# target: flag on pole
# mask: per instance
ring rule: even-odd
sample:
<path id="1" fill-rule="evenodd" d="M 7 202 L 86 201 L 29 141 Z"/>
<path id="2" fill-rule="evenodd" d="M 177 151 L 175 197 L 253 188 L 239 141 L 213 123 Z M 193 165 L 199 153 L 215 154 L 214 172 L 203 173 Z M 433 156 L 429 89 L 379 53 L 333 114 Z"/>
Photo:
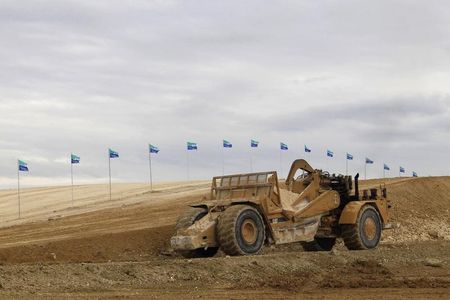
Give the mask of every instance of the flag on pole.
<path id="1" fill-rule="evenodd" d="M 374 161 L 366 157 L 366 164 L 373 164 L 374 162 Z"/>
<path id="2" fill-rule="evenodd" d="M 347 151 L 346 156 L 346 175 L 348 175 L 348 162 L 349 160 L 353 160 L 353 155 L 348 153 Z"/>
<path id="3" fill-rule="evenodd" d="M 71 155 L 71 164 L 79 164 L 80 162 L 80 157 L 76 155 L 72 154 Z"/>
<path id="4" fill-rule="evenodd" d="M 152 167 L 152 163 L 151 159 L 152 155 L 151 155 L 152 153 L 156 154 L 160 151 L 159 148 L 151 144 L 149 144 L 149 170 L 150 190 L 152 193 L 153 189 L 153 184 Z"/>
<path id="5" fill-rule="evenodd" d="M 288 145 L 284 143 L 281 142 L 280 145 L 280 149 L 283 150 L 288 150 Z"/>
<path id="6" fill-rule="evenodd" d="M 225 162 L 224 151 L 223 149 L 226 148 L 232 148 L 232 143 L 226 140 L 223 140 L 222 156 L 222 175 L 226 174 L 225 173 Z"/>
<path id="7" fill-rule="evenodd" d="M 418 177 L 418 175 L 414 170 L 412 173 L 413 178 L 414 177 Z"/>
<path id="8" fill-rule="evenodd" d="M 79 164 L 80 162 L 80 157 L 74 154 L 71 154 L 71 186 L 72 204 L 72 208 L 74 205 L 74 182 L 73 169 L 73 165 L 75 164 Z"/>
<path id="9" fill-rule="evenodd" d="M 18 160 L 18 170 L 23 172 L 27 172 L 29 171 L 28 166 L 29 165 L 25 162 L 20 160 Z"/>
<path id="10" fill-rule="evenodd" d="M 251 139 L 251 147 L 253 148 L 257 148 L 259 145 L 259 141 L 258 141 Z"/>
<path id="11" fill-rule="evenodd" d="M 334 152 L 330 150 L 327 150 L 327 156 L 330 157 L 334 157 Z"/>
<path id="12" fill-rule="evenodd" d="M 226 148 L 232 148 L 232 144 L 228 141 L 227 140 L 223 140 L 223 147 Z"/>
<path id="13" fill-rule="evenodd" d="M 259 141 L 252 139 L 251 138 L 251 142 L 250 144 L 251 148 L 258 148 L 259 144 Z M 249 151 L 250 157 L 250 172 L 253 172 L 253 161 L 252 152 L 254 151 Z"/>
<path id="14" fill-rule="evenodd" d="M 191 142 L 187 142 L 187 150 L 191 151 L 192 150 L 198 150 L 198 148 L 197 143 Z"/>
<path id="15" fill-rule="evenodd" d="M 311 153 L 311 149 L 309 148 L 305 145 L 304 148 L 305 153 Z"/>
<path id="16" fill-rule="evenodd" d="M 384 164 L 384 170 L 390 171 L 390 167 L 386 164 Z"/>
<path id="17" fill-rule="evenodd" d="M 160 152 L 159 148 L 151 144 L 149 144 L 149 153 L 153 153 L 158 154 L 159 150 Z"/>
<path id="18" fill-rule="evenodd" d="M 112 190 L 111 167 L 111 159 L 118 158 L 119 158 L 119 153 L 109 148 L 108 150 L 109 154 L 109 192 L 110 200 L 112 200 Z"/>
<path id="19" fill-rule="evenodd" d="M 21 205 L 20 188 L 20 172 L 27 172 L 29 171 L 27 163 L 21 160 L 18 160 L 18 170 L 17 174 L 18 184 L 18 217 L 20 220 L 21 216 Z"/>
<path id="20" fill-rule="evenodd" d="M 400 166 L 399 170 L 401 174 L 402 173 L 405 173 L 405 168 Z"/>
<path id="21" fill-rule="evenodd" d="M 109 149 L 109 157 L 112 158 L 119 158 L 119 153 L 111 149 Z"/>

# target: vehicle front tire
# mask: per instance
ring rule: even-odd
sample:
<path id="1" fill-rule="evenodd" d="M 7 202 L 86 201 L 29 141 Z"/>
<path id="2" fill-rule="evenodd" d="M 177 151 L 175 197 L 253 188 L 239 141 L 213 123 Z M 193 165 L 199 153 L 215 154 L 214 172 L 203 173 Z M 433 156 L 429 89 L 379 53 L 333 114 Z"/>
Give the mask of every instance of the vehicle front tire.
<path id="1" fill-rule="evenodd" d="M 218 219 L 217 231 L 217 235 L 221 250 L 228 255 L 248 255 L 257 254 L 263 247 L 265 240 L 265 227 L 263 219 L 258 211 L 254 207 L 247 205 L 235 205 L 226 209 Z"/>
<path id="2" fill-rule="evenodd" d="M 349 250 L 364 250 L 373 249 L 377 247 L 379 243 L 381 238 L 382 224 L 380 216 L 376 209 L 370 205 L 366 205 L 361 208 L 357 219 L 356 224 L 349 224 L 341 225 L 342 235 L 344 242 L 346 246 Z"/>

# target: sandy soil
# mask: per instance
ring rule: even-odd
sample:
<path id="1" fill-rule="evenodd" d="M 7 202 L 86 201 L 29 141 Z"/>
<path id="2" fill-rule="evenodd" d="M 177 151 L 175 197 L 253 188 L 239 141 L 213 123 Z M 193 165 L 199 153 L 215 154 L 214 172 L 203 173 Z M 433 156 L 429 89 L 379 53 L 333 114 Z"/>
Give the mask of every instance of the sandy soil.
<path id="1" fill-rule="evenodd" d="M 26 190 L 23 194 L 23 218 L 16 221 L 17 205 L 16 191 L 0 191 L 0 204 L 3 208 L 0 235 L 0 298 L 32 298 L 36 299 L 61 298 L 88 298 L 101 299 L 134 298 L 138 299 L 161 298 L 285 299 L 290 298 L 317 299 L 348 299 L 373 298 L 401 299 L 450 298 L 450 177 L 374 180 L 362 182 L 362 187 L 386 184 L 393 203 L 392 218 L 401 225 L 398 229 L 385 232 L 379 249 L 372 251 L 347 251 L 340 242 L 332 252 L 320 253 L 305 253 L 298 244 L 279 247 L 269 247 L 260 255 L 249 257 L 226 257 L 220 253 L 214 258 L 188 260 L 175 256 L 167 246 L 177 217 L 187 204 L 195 202 L 208 194 L 209 184 L 204 182 L 159 185 L 152 194 L 146 185 L 132 184 L 114 185 L 115 198 L 110 202 L 106 186 L 81 186 L 76 189 L 76 205 L 71 207 L 70 188 L 62 187 Z"/>
<path id="2" fill-rule="evenodd" d="M 40 188 L 22 189 L 20 198 L 21 216 L 19 220 L 18 195 L 17 190 L 0 190 L 0 210 L 1 214 L 0 225 L 2 227 L 20 224 L 38 220 L 45 220 L 49 218 L 55 218 L 108 208 L 118 207 L 124 205 L 150 201 L 164 197 L 171 196 L 175 194 L 180 195 L 184 192 L 188 194 L 192 192 L 207 191 L 210 185 L 209 181 L 202 182 L 193 182 L 163 183 L 154 185 L 152 193 L 148 184 L 113 184 L 112 189 L 112 199 L 109 198 L 109 185 L 94 185 L 74 186 L 74 198 L 72 202 L 72 188 L 67 186 Z"/>

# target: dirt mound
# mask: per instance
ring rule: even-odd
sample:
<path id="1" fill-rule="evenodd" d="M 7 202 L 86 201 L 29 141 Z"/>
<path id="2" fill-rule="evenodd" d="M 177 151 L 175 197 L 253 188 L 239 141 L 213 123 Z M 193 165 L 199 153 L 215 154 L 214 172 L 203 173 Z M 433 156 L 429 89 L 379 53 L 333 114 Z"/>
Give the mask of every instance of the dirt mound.
<path id="1" fill-rule="evenodd" d="M 450 240 L 450 177 L 425 177 L 423 178 L 418 178 L 404 182 L 400 182 L 388 185 L 388 192 L 393 206 L 391 210 L 392 223 L 400 223 L 400 228 L 390 231 L 385 232 L 385 240 L 398 243 L 419 240 L 424 241 L 440 239 Z"/>

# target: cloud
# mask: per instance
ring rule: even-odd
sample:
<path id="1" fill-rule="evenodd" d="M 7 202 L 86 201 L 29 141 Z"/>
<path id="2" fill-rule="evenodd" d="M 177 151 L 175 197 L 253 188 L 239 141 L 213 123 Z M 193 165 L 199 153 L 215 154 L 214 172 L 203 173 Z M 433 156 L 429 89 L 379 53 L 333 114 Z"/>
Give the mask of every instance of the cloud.
<path id="1" fill-rule="evenodd" d="M 114 174 L 120 181 L 145 181 L 147 177 L 147 142 L 157 144 L 162 150 L 155 159 L 155 179 L 160 180 L 180 180 L 186 177 L 185 141 L 199 141 L 200 150 L 191 157 L 193 178 L 206 178 L 221 173 L 222 151 L 219 144 L 224 137 L 234 142 L 234 149 L 225 152 L 226 172 L 248 171 L 249 167 L 249 138 L 261 139 L 261 147 L 255 154 L 255 165 L 259 170 L 279 168 L 278 142 L 285 141 L 291 146 L 283 158 L 285 164 L 302 154 L 303 144 L 310 144 L 314 151 L 310 158 L 317 166 L 343 172 L 343 164 L 340 160 L 328 161 L 322 154 L 326 148 L 333 148 L 338 158 L 348 150 L 357 156 L 402 163 L 427 174 L 447 174 L 444 149 L 450 149 L 448 140 L 450 92 L 449 11 L 446 4 L 424 3 L 420 1 L 379 1 L 369 4 L 356 1 L 287 2 L 231 1 L 137 1 L 124 5 L 122 1 L 57 1 L 31 2 L 3 1 L 0 5 L 0 81 L 0 177 L 15 179 L 17 157 L 30 161 L 30 185 L 61 183 L 69 171 L 62 159 L 74 151 L 83 158 L 78 169 L 79 180 L 102 182 L 107 175 L 106 149 L 111 146 L 121 152 L 121 159 L 114 162 Z M 10 187 L 10 181 L 0 181 L 0 187 Z M 371 176 L 381 175 L 374 167 Z"/>

